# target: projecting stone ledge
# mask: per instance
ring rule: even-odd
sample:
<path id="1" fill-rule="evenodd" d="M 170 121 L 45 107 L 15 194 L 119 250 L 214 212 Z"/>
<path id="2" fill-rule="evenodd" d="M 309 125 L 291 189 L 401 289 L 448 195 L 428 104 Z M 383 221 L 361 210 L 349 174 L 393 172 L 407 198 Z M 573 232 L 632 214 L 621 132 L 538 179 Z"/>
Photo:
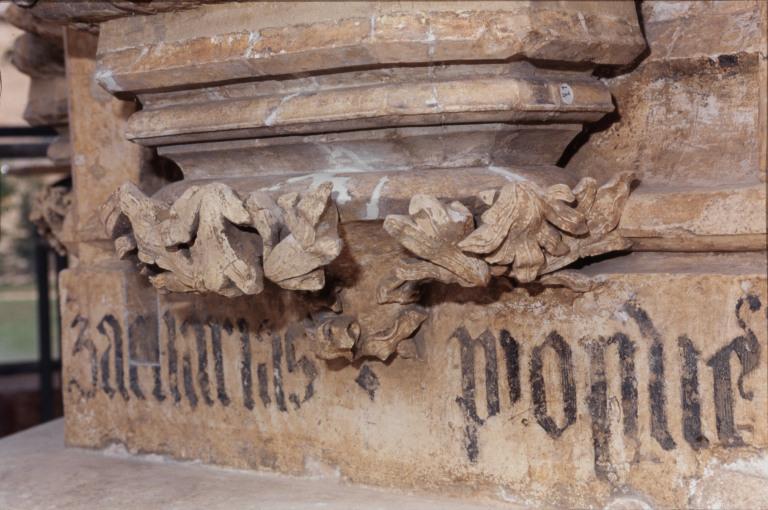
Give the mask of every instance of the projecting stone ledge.
<path id="1" fill-rule="evenodd" d="M 136 457 L 127 455 L 122 447 L 116 446 L 97 452 L 63 447 L 63 420 L 58 420 L 0 440 L 0 506 L 7 510 L 36 510 L 48 508 L 53 500 L 59 510 L 88 508 L 98 500 L 101 506 L 116 510 L 198 508 L 213 510 L 236 508 L 258 508 L 262 510 L 306 510 L 319 508 L 384 510 L 391 509 L 426 510 L 468 510 L 476 508 L 518 510 L 527 508 L 524 498 L 500 490 L 499 496 L 504 502 L 452 499 L 402 493 L 346 484 L 322 470 L 327 466 L 314 465 L 315 476 L 303 478 L 248 472 L 192 463 L 178 463 L 155 455 Z M 712 464 L 704 476 L 692 481 L 691 507 L 708 508 L 718 503 L 724 508 L 758 508 L 768 497 L 768 456 L 752 456 L 729 464 Z M 603 508 L 607 510 L 645 510 L 653 508 L 637 496 L 618 496 Z"/>
<path id="2" fill-rule="evenodd" d="M 300 478 L 228 469 L 191 463 L 178 463 L 155 455 L 132 457 L 119 445 L 97 452 L 63 447 L 63 420 L 58 420 L 0 441 L 0 508 L 7 510 L 38 510 L 51 508 L 52 504 L 60 510 L 100 507 L 115 510 L 197 509 L 221 510 L 234 508 L 268 510 L 305 510 L 323 508 L 346 510 L 365 508 L 371 510 L 405 509 L 412 510 L 466 510 L 482 508 L 520 509 L 526 507 L 485 501 L 481 502 L 401 493 L 345 484 L 331 468 L 308 462 L 308 468 L 316 470 L 313 476 Z"/>

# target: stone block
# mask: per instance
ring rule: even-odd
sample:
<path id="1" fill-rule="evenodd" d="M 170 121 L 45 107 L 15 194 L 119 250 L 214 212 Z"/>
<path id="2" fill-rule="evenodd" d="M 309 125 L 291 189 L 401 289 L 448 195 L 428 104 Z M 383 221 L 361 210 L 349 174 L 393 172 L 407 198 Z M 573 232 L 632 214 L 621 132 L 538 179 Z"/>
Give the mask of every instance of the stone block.
<path id="1" fill-rule="evenodd" d="M 728 462 L 768 445 L 768 385 L 765 258 L 763 254 L 703 255 L 637 254 L 588 267 L 588 274 L 602 283 L 585 295 L 562 289 L 492 287 L 481 292 L 434 285 L 426 295 L 432 311 L 415 339 L 419 355 L 412 359 L 326 361 L 316 358 L 313 343 L 303 326 L 306 305 L 284 291 L 271 289 L 256 297 L 235 298 L 159 296 L 156 317 L 139 311 L 151 292 L 126 271 L 69 271 L 62 280 L 67 324 L 64 339 L 68 444 L 95 447 L 121 442 L 131 451 L 150 452 L 232 466 L 301 474 L 317 463 L 333 467 L 349 480 L 379 485 L 501 497 L 505 494 L 525 495 L 527 504 L 578 507 L 609 504 L 615 494 L 635 494 L 652 506 L 686 506 L 709 465 Z M 364 259 L 352 249 L 347 265 Z M 152 348 L 135 352 L 133 341 Z"/>

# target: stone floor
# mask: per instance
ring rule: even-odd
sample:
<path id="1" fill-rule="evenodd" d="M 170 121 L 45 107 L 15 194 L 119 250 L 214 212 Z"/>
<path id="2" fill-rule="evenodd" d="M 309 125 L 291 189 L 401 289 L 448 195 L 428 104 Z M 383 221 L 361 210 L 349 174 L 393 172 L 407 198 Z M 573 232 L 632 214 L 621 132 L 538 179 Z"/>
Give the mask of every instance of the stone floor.
<path id="1" fill-rule="evenodd" d="M 143 510 L 206 509 L 306 510 L 323 508 L 337 510 L 355 509 L 378 510 L 457 510 L 502 508 L 516 510 L 524 508 L 517 505 L 488 502 L 472 502 L 348 485 L 333 477 L 299 478 L 222 468 L 187 462 L 177 462 L 154 455 L 134 457 L 119 448 L 95 451 L 63 447 L 63 420 L 57 420 L 0 440 L 0 510 L 61 510 L 90 508 Z M 759 454 L 733 463 L 709 466 L 705 475 L 690 485 L 689 509 L 768 509 L 768 456 Z M 640 499 L 619 496 L 605 506 L 605 510 L 651 510 L 651 506 Z"/>
<path id="2" fill-rule="evenodd" d="M 0 440 L 0 510 L 82 509 L 86 508 L 143 510 L 202 509 L 210 510 L 227 509 L 292 510 L 316 509 L 419 510 L 465 510 L 477 508 L 502 508 L 489 502 L 482 504 L 347 485 L 334 478 L 301 479 L 270 474 L 260 474 L 196 464 L 171 461 L 158 456 L 132 457 L 116 448 L 100 451 L 63 448 L 63 420 L 58 420 Z"/>

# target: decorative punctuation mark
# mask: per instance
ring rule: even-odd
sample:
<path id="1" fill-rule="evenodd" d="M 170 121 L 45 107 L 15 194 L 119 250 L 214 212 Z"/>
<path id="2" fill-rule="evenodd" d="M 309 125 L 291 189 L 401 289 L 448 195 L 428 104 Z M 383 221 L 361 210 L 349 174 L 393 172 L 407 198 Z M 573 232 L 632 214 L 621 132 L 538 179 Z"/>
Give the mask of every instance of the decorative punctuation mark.
<path id="1" fill-rule="evenodd" d="M 380 384 L 378 377 L 371 367 L 367 364 L 363 364 L 355 381 L 368 395 L 371 401 L 373 402 L 375 398 L 375 391 L 379 388 Z"/>

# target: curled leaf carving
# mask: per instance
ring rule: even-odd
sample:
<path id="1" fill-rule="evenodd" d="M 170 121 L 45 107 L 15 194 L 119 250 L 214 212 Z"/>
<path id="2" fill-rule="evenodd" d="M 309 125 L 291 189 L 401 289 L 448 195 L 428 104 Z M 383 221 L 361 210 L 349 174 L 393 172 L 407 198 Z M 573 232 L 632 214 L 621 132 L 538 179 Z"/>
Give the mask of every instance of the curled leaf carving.
<path id="1" fill-rule="evenodd" d="M 385 362 L 392 354 L 397 353 L 406 358 L 418 357 L 411 339 L 428 316 L 427 311 L 418 305 L 406 305 L 395 309 L 388 327 L 380 331 L 362 331 L 370 325 L 365 322 L 362 327 L 357 318 L 340 313 L 325 312 L 314 317 L 308 329 L 310 336 L 315 340 L 315 352 L 318 358 L 329 360 L 341 358 L 350 361 L 362 358 L 376 358 Z"/>
<path id="2" fill-rule="evenodd" d="M 382 303 L 397 302 L 402 303 L 413 302 L 417 296 L 415 285 L 419 281 L 432 280 L 469 286 L 486 286 L 491 276 L 509 276 L 521 283 L 527 283 L 567 266 L 578 259 L 629 248 L 632 243 L 615 232 L 635 175 L 624 171 L 599 188 L 593 178 L 584 178 L 572 189 L 562 183 L 544 189 L 531 182 L 512 182 L 497 190 L 488 190 L 478 194 L 479 201 L 485 208 L 475 226 L 472 214 L 465 206 L 457 202 L 446 205 L 429 196 L 417 195 L 412 198 L 408 215 L 389 215 L 383 226 L 414 258 L 404 257 L 380 283 L 377 299 Z M 578 289 L 592 288 L 583 280 L 572 275 L 565 275 L 561 278 L 550 278 L 545 281 Z"/>
<path id="3" fill-rule="evenodd" d="M 170 206 L 148 197 L 133 184 L 126 183 L 114 193 L 102 208 L 101 216 L 109 235 L 113 238 L 118 255 L 122 258 L 135 254 L 157 289 L 169 292 L 211 292 L 230 297 L 259 294 L 263 289 L 264 276 L 283 288 L 294 290 L 318 290 L 325 284 L 323 267 L 339 256 L 343 244 L 337 234 L 338 214 L 330 197 L 331 186 L 323 185 L 300 196 L 296 194 L 280 197 L 276 203 L 269 195 L 260 191 L 249 193 L 244 199 L 225 184 L 214 183 L 190 187 Z"/>
<path id="4" fill-rule="evenodd" d="M 35 226 L 38 233 L 59 255 L 65 255 L 67 251 L 66 244 L 71 240 L 72 230 L 69 221 L 73 195 L 69 186 L 58 183 L 52 185 L 44 186 L 33 195 L 29 219 Z"/>

